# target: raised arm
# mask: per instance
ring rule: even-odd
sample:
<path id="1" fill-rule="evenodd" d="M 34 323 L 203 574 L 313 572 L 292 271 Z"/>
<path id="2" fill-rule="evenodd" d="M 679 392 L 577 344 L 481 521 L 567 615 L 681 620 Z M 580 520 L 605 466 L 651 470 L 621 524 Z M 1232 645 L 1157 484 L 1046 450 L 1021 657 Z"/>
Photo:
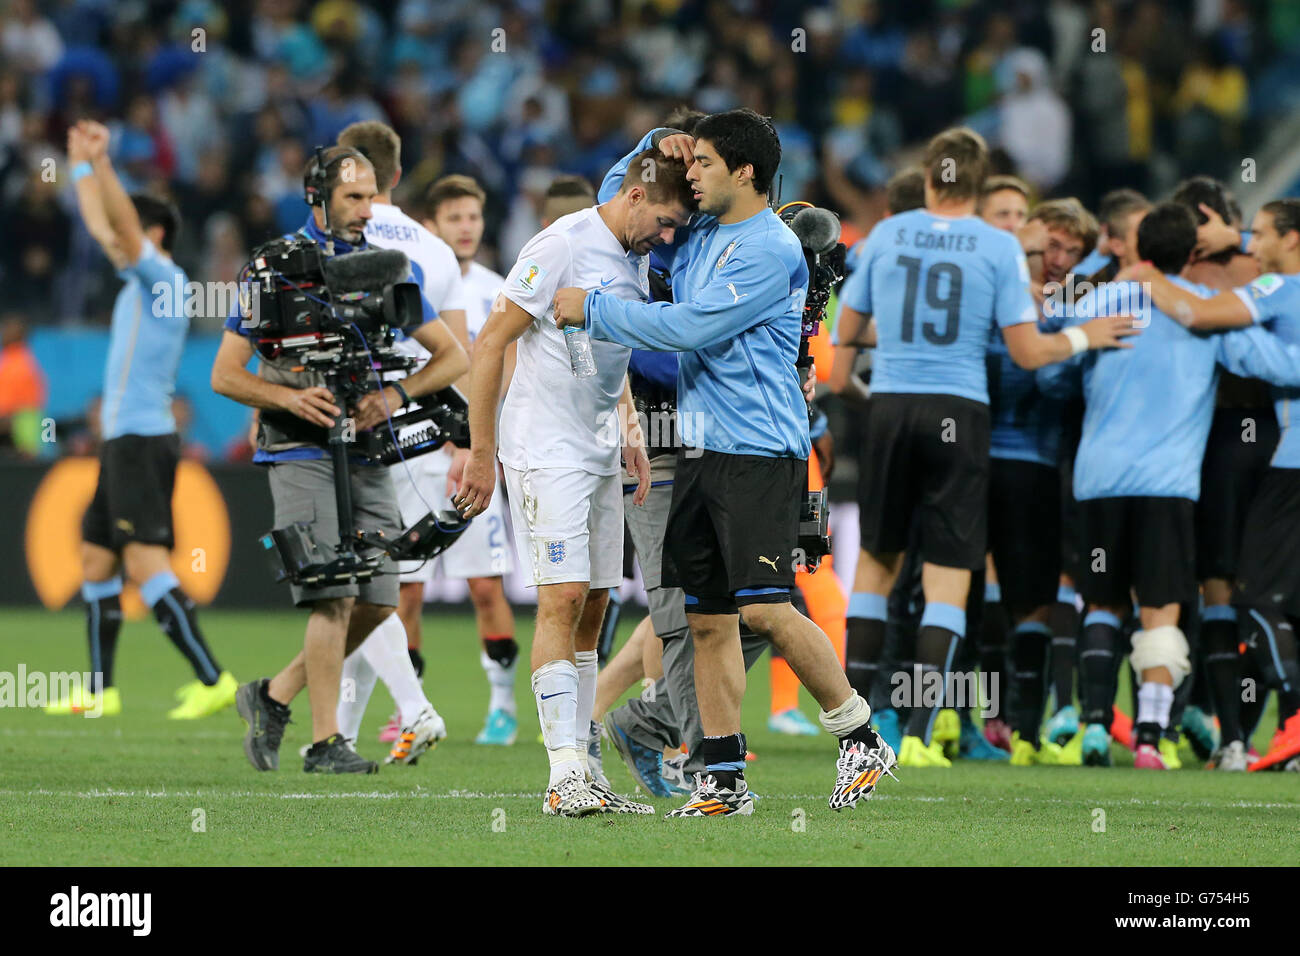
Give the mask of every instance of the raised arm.
<path id="1" fill-rule="evenodd" d="M 109 130 L 101 124 L 84 120 L 79 126 L 86 135 L 91 154 L 91 162 L 102 199 L 104 211 L 116 242 L 127 264 L 134 264 L 139 260 L 144 240 L 144 233 L 135 207 L 116 174 L 108 156 Z"/>
<path id="2" fill-rule="evenodd" d="M 123 253 L 116 243 L 114 233 L 105 210 L 100 184 L 93 170 L 91 144 L 84 130 L 79 126 L 71 126 L 67 135 L 67 150 L 79 211 L 84 225 L 89 233 L 118 270 L 127 264 Z"/>
<path id="3" fill-rule="evenodd" d="M 605 174 L 597 194 L 597 201 L 601 203 L 608 201 L 619 191 L 624 177 L 633 158 L 645 150 L 658 145 L 667 156 L 677 155 L 689 167 L 693 160 L 692 148 L 695 140 L 686 133 L 670 128 L 657 128 L 647 133 L 630 152 L 620 160 Z"/>

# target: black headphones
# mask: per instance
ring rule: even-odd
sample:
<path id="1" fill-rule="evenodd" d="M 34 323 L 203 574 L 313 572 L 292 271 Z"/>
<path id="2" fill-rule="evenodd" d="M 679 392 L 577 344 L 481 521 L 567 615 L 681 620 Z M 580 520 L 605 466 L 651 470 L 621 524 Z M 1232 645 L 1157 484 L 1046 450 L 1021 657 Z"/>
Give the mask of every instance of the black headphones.
<path id="1" fill-rule="evenodd" d="M 304 179 L 304 199 L 309 206 L 324 205 L 329 167 L 344 159 L 353 158 L 369 163 L 368 159 L 358 150 L 348 147 L 343 147 L 343 151 L 328 161 L 324 161 L 325 148 L 317 145 L 311 166 Z"/>

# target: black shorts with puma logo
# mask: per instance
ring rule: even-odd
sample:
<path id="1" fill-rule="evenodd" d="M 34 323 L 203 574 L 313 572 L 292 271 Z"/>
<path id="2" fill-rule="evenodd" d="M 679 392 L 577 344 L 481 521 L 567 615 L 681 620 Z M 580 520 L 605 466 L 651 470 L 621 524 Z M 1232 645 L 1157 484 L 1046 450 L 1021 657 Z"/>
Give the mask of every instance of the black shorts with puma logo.
<path id="1" fill-rule="evenodd" d="M 787 601 L 795 582 L 800 507 L 807 488 L 807 461 L 798 458 L 729 454 L 708 450 L 684 448 L 679 450 L 663 554 L 663 584 L 684 589 L 688 613 L 736 613 L 738 605 Z"/>

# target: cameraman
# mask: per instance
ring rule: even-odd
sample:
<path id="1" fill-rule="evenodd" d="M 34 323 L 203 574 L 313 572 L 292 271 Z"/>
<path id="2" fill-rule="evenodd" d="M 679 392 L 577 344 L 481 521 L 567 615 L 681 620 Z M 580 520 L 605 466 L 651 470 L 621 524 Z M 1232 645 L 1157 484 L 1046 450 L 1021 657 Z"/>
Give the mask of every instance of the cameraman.
<path id="1" fill-rule="evenodd" d="M 249 725 L 244 753 L 258 770 L 278 769 L 278 748 L 293 698 L 307 685 L 312 711 L 312 744 L 303 763 L 306 772 L 371 773 L 378 765 L 359 757 L 337 730 L 337 703 L 343 657 L 397 609 L 398 585 L 392 562 L 386 558 L 376 576 L 364 582 L 313 587 L 291 585 L 295 604 L 311 608 L 302 652 L 274 678 L 255 681 L 239 688 L 236 705 Z M 263 361 L 256 375 L 246 369 L 255 349 L 239 313 L 230 317 L 212 371 L 214 391 L 261 411 L 255 463 L 267 465 L 277 528 L 301 522 L 310 524 L 317 541 L 328 553 L 340 539 L 332 464 L 318 441 L 301 440 L 305 425 L 329 428 L 343 414 L 318 373 L 288 370 Z M 359 151 L 335 146 L 322 152 L 323 180 L 313 158 L 303 178 L 312 214 L 296 235 L 312 239 L 328 253 L 343 255 L 368 248 L 363 233 L 378 191 L 373 166 Z M 375 427 L 410 400 L 448 386 L 468 369 L 467 354 L 425 300 L 423 323 L 407 333 L 431 353 L 430 362 L 407 378 L 367 394 L 348 412 L 357 431 Z M 352 500 L 357 526 L 395 538 L 402 532 L 392 480 L 383 465 L 357 466 L 350 470 Z M 325 232 L 327 206 L 332 233 Z"/>
<path id="2" fill-rule="evenodd" d="M 809 273 L 800 242 L 767 205 L 767 194 L 780 159 L 780 142 L 770 121 L 749 110 L 734 110 L 700 119 L 693 133 L 666 136 L 657 144 L 664 155 L 685 160 L 702 216 L 683 243 L 663 254 L 672 261 L 675 303 L 622 301 L 570 287 L 557 290 L 555 312 L 557 326 L 585 326 L 592 338 L 638 348 L 682 352 L 679 380 L 679 425 L 685 447 L 679 453 L 664 550 L 665 578 L 683 587 L 695 650 L 696 688 L 704 738 L 700 750 L 706 766 L 689 801 L 669 816 L 716 816 L 753 813 L 753 800 L 744 779 L 746 746 L 740 723 L 745 676 L 737 616 L 774 644 L 822 707 L 822 725 L 841 740 L 831 808 L 855 805 L 893 765 L 894 754 L 869 727 L 870 707 L 849 685 L 828 638 L 791 604 L 800 510 L 807 486 L 807 458 L 811 451 L 806 404 L 796 366 Z"/>

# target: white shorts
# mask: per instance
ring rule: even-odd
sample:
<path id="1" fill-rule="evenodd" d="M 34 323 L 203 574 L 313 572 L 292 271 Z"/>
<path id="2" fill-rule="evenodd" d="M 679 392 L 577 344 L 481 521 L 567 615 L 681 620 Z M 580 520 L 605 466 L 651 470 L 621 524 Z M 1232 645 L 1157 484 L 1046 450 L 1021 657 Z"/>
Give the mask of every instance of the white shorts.
<path id="1" fill-rule="evenodd" d="M 621 478 L 619 474 L 603 476 L 576 469 L 551 468 L 520 471 L 504 465 L 505 479 L 523 583 L 528 587 L 567 582 L 589 582 L 592 588 L 618 588 L 623 582 L 624 513 Z"/>
<path id="2" fill-rule="evenodd" d="M 440 576 L 462 579 L 505 576 L 514 570 L 504 509 L 499 495 L 494 495 L 486 511 L 475 517 L 453 545 L 437 557 L 425 562 L 399 561 L 399 583 L 428 583 Z M 431 511 L 455 510 L 445 490 L 451 457 L 439 450 L 390 467 L 405 530 Z M 407 472 L 408 467 L 419 487 L 418 492 Z"/>

